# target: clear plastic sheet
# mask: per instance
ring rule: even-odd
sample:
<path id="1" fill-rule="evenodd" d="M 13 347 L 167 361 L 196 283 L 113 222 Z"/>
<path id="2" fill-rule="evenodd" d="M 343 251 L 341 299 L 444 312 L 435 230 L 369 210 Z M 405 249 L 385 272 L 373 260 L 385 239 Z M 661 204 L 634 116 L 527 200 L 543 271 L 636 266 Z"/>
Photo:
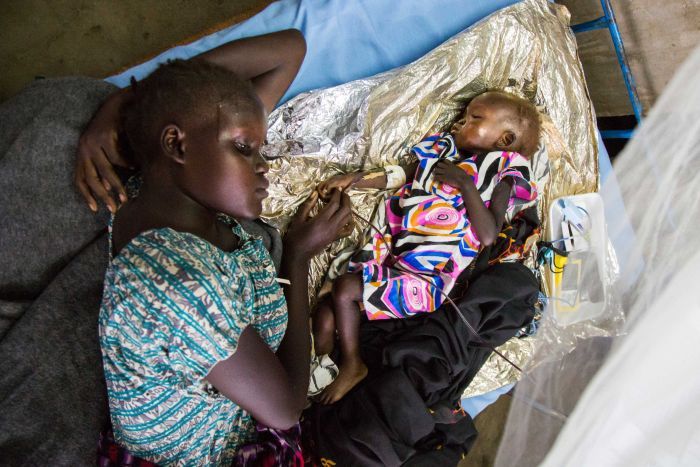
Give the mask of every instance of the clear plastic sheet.
<path id="1" fill-rule="evenodd" d="M 700 378 L 694 365 L 700 356 L 697 338 L 700 331 L 700 307 L 697 300 L 697 282 L 700 277 L 700 205 L 698 172 L 700 168 L 700 47 L 688 59 L 615 162 L 613 174 L 601 189 L 604 202 L 614 203 L 618 186 L 628 214 L 607 218 L 609 233 L 627 232 L 632 252 L 624 263 L 606 265 L 611 278 L 620 277 L 611 285 L 603 314 L 564 327 L 550 316 L 542 325 L 534 342 L 534 355 L 516 388 L 497 460 L 497 466 L 662 465 L 697 465 L 700 461 L 700 431 L 698 427 Z M 583 288 L 595 278 L 585 276 Z"/>
<path id="2" fill-rule="evenodd" d="M 598 188 L 598 152 L 594 117 L 577 54 L 575 39 L 569 28 L 569 13 L 564 7 L 541 0 L 527 0 L 497 12 L 449 40 L 422 58 L 402 68 L 328 89 L 301 94 L 271 113 L 266 155 L 274 159 L 268 176 L 271 182 L 269 198 L 265 201 L 263 217 L 283 231 L 296 208 L 322 180 L 337 173 L 399 163 L 405 159 L 409 148 L 426 134 L 448 128 L 472 97 L 488 89 L 504 89 L 533 100 L 543 115 L 543 149 L 533 161 L 535 176 L 540 186 L 540 211 L 546 212 L 551 199 L 567 194 L 594 191 Z M 312 303 L 324 280 L 342 269 L 349 253 L 360 245 L 368 226 L 356 218 L 356 229 L 350 237 L 336 243 L 313 260 L 310 282 Z M 355 211 L 364 218 L 369 220 L 386 193 L 378 191 L 350 191 Z M 470 395 L 480 394 L 513 382 L 517 373 L 492 368 L 490 373 L 502 375 L 482 381 L 478 376 L 470 389 Z M 508 343 L 515 361 L 522 364 L 529 356 L 529 343 Z M 486 366 L 502 364 L 493 360 Z"/>

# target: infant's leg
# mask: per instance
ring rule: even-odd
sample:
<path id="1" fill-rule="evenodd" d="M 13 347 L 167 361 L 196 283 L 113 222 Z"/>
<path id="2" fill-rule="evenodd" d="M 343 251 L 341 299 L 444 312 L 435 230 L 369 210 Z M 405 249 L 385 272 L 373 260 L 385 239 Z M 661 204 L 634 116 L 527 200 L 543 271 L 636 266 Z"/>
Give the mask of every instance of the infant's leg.
<path id="1" fill-rule="evenodd" d="M 340 374 L 324 391 L 320 397 L 320 401 L 325 404 L 333 403 L 340 399 L 367 375 L 367 368 L 360 358 L 359 347 L 360 303 L 362 299 L 362 292 L 363 284 L 360 274 L 344 274 L 335 281 L 333 288 L 333 310 L 335 314 L 335 321 L 339 336 L 339 342 L 341 350 L 341 362 L 339 366 Z"/>
<path id="2" fill-rule="evenodd" d="M 336 323 L 335 325 L 334 312 L 332 307 L 331 296 L 326 296 L 319 303 L 313 317 L 312 324 L 314 340 L 315 354 L 320 355 L 328 354 L 333 350 L 335 337 Z"/>
<path id="3" fill-rule="evenodd" d="M 339 335 L 339 341 L 343 360 L 360 360 L 359 347 L 360 304 L 362 300 L 362 279 L 360 274 L 352 273 L 354 274 L 346 273 L 338 278 L 334 284 L 332 293 L 335 315 L 335 320 Z"/>

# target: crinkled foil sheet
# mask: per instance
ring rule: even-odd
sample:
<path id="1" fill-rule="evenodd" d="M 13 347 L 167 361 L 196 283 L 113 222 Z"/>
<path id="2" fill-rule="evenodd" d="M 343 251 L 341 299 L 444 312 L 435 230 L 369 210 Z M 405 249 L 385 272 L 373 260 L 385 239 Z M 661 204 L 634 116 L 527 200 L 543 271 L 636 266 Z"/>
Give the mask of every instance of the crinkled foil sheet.
<path id="1" fill-rule="evenodd" d="M 337 173 L 399 163 L 405 160 L 410 147 L 428 133 L 448 128 L 472 97 L 488 89 L 503 89 L 531 99 L 543 114 L 543 140 L 545 149 L 532 161 L 541 192 L 539 207 L 541 215 L 547 212 L 551 200 L 564 195 L 598 191 L 598 152 L 594 115 L 577 52 L 575 39 L 569 28 L 569 13 L 564 7 L 541 0 L 527 0 L 497 12 L 454 37 L 420 59 L 406 66 L 375 76 L 327 89 L 301 94 L 271 113 L 268 142 L 263 152 L 272 160 L 269 175 L 271 184 L 269 198 L 265 201 L 263 218 L 283 231 L 297 207 L 315 188 L 319 182 Z M 325 279 L 340 271 L 349 253 L 360 245 L 368 229 L 365 222 L 358 219 L 352 236 L 335 243 L 313 260 L 310 278 L 310 289 L 313 303 Z M 465 393 L 469 396 L 481 394 L 517 380 L 518 372 L 496 355 L 492 355 Z M 369 220 L 386 193 L 381 191 L 355 191 L 349 193 L 358 214 Z M 515 362 L 521 365 L 532 355 L 532 346 L 528 339 L 513 339 L 500 348 Z"/>

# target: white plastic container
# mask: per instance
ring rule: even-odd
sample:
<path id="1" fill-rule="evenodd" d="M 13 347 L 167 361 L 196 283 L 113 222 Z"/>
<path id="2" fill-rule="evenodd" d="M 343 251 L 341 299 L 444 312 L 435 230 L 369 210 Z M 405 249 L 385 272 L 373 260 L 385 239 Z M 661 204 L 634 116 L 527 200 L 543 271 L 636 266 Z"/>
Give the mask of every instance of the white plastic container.
<path id="1" fill-rule="evenodd" d="M 556 255 L 551 263 L 545 267 L 545 278 L 547 282 L 550 298 L 551 308 L 557 321 L 562 325 L 566 325 L 593 318 L 603 311 L 607 292 L 604 274 L 607 239 L 603 201 L 597 192 L 558 198 L 552 202 L 549 212 L 549 226 L 546 234 L 546 240 L 552 242 L 554 246 L 569 253 L 567 257 Z"/>

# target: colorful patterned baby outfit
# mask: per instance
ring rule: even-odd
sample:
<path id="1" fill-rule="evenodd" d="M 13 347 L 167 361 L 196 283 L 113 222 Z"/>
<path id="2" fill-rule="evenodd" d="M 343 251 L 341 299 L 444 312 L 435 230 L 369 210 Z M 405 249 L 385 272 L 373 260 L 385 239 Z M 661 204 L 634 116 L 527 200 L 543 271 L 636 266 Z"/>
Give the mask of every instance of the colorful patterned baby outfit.
<path id="1" fill-rule="evenodd" d="M 530 180 L 531 172 L 529 161 L 518 153 L 501 151 L 467 157 L 460 156 L 451 134 L 443 133 L 427 137 L 410 150 L 420 161 L 414 178 L 386 201 L 385 210 L 379 212 L 379 225 L 383 226 L 382 234 L 374 233 L 369 243 L 354 256 L 349 268 L 350 272 L 361 271 L 364 284 L 363 301 L 366 315 L 370 320 L 409 317 L 421 312 L 432 312 L 440 306 L 444 299 L 441 293 L 448 294 L 459 276 L 478 253 L 480 242 L 473 231 L 459 189 L 433 181 L 433 168 L 439 160 L 450 160 L 472 177 L 484 203 L 488 207 L 493 189 L 505 177 L 513 177 L 515 181 L 509 202 L 509 209 L 535 200 L 537 193 L 536 185 Z"/>
<path id="2" fill-rule="evenodd" d="M 251 416 L 204 380 L 215 364 L 235 353 L 241 332 L 250 324 L 274 352 L 280 344 L 287 325 L 287 310 L 283 293 L 275 280 L 276 274 L 271 258 L 260 240 L 250 237 L 236 223 L 231 229 L 242 240 L 239 249 L 227 253 L 194 235 L 165 228 L 146 231 L 135 238 L 111 261 L 106 274 L 99 326 L 101 346 L 115 440 L 135 455 L 162 465 L 230 465 L 240 446 L 255 440 L 256 426 Z"/>

